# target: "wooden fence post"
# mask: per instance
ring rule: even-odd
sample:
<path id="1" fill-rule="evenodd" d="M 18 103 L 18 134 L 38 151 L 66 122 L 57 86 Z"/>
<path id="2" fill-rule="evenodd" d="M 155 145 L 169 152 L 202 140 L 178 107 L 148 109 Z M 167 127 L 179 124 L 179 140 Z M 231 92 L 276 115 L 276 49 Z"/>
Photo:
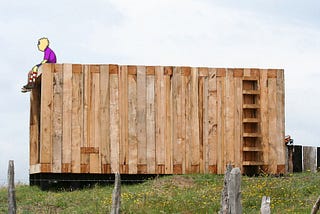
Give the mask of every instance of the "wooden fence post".
<path id="1" fill-rule="evenodd" d="M 221 209 L 219 213 L 222 214 L 241 214 L 242 212 L 241 197 L 241 172 L 239 168 L 233 168 L 232 170 L 232 166 L 228 163 L 227 168 L 225 174 L 224 181 L 224 185 L 222 193 L 221 202 Z"/>
<path id="2" fill-rule="evenodd" d="M 14 175 L 14 161 L 12 160 L 9 161 L 8 174 L 8 213 L 11 214 L 15 214 L 16 212 L 16 201 L 15 192 Z"/>
<path id="3" fill-rule="evenodd" d="M 121 199 L 121 182 L 120 175 L 117 171 L 117 173 L 115 173 L 115 184 L 112 197 L 112 203 L 111 214 L 118 214 L 120 213 Z"/>
<path id="4" fill-rule="evenodd" d="M 230 179 L 228 188 L 229 204 L 230 209 L 229 212 L 231 214 L 240 214 L 242 213 L 241 196 L 241 173 L 239 168 L 233 168 L 230 174 Z"/>
<path id="5" fill-rule="evenodd" d="M 262 199 L 261 207 L 260 212 L 262 214 L 269 214 L 271 213 L 270 206 L 270 197 L 263 196 Z"/>
<path id="6" fill-rule="evenodd" d="M 229 164 L 228 164 L 225 172 L 224 179 L 224 184 L 221 197 L 221 207 L 220 214 L 228 214 L 229 212 L 229 204 L 228 189 L 228 185 L 230 177 L 231 169 L 232 171 L 232 166 Z"/>
<path id="7" fill-rule="evenodd" d="M 318 211 L 320 207 L 320 195 L 317 200 L 312 209 L 311 214 L 316 214 Z"/>

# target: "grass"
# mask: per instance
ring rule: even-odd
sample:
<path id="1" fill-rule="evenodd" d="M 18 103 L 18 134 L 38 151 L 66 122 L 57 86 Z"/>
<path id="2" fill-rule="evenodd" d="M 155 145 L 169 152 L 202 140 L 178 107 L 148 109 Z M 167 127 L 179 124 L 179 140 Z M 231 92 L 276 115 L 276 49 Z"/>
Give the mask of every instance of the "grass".
<path id="1" fill-rule="evenodd" d="M 223 182 L 223 176 L 219 175 L 185 175 L 179 176 L 169 176 L 147 181 L 143 183 L 131 185 L 122 185 L 121 189 L 122 193 L 122 213 L 182 213 L 186 214 L 191 213 L 217 213 L 220 207 L 220 198 Z M 271 197 L 271 213 L 310 213 L 312 207 L 320 193 L 320 173 L 306 173 L 299 173 L 282 177 L 242 177 L 242 199 L 243 213 L 259 213 L 262 195 L 266 195 Z M 111 198 L 113 186 L 109 186 L 101 187 L 97 186 L 93 188 L 74 191 L 70 192 L 66 191 L 52 192 L 41 191 L 36 187 L 32 187 L 25 185 L 18 185 L 16 188 L 16 193 L 18 213 L 47 213 L 109 213 L 112 201 Z M 0 188 L 0 213 L 7 213 L 7 190 L 4 188 Z"/>

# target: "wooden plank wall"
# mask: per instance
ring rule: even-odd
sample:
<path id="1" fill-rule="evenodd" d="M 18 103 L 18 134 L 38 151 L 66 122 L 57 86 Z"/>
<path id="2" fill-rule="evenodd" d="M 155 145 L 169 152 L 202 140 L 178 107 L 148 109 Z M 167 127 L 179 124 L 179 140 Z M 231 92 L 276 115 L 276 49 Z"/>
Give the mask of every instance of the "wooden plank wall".
<path id="1" fill-rule="evenodd" d="M 307 146 L 303 147 L 303 171 L 307 171 L 316 172 L 317 170 L 317 147 L 310 147 Z"/>
<path id="2" fill-rule="evenodd" d="M 47 64 L 42 67 L 41 88 L 31 93 L 30 139 L 30 173 L 48 172 L 61 173 L 104 173 L 147 174 L 224 173 L 226 164 L 230 163 L 242 168 L 243 127 L 242 120 L 242 81 L 245 76 L 255 75 L 261 83 L 261 131 L 264 150 L 263 160 L 271 174 L 284 170 L 285 158 L 285 149 L 282 144 L 284 137 L 284 95 L 283 70 L 205 68 L 161 66 L 94 65 L 64 64 Z"/>
<path id="3" fill-rule="evenodd" d="M 288 158 L 288 163 L 289 167 L 291 166 L 290 172 L 298 172 L 309 171 L 314 172 L 319 171 L 320 167 L 320 147 L 303 146 L 299 145 L 291 145 L 286 148 L 289 150 L 291 150 L 292 154 Z"/>

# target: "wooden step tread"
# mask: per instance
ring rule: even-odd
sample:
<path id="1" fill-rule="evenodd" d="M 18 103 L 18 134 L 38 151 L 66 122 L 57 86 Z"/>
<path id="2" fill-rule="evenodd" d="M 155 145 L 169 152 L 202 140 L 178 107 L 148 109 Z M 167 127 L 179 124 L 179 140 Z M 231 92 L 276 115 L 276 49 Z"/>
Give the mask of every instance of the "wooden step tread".
<path id="1" fill-rule="evenodd" d="M 246 109 L 259 109 L 260 107 L 260 105 L 258 104 L 243 104 L 243 108 Z"/>
<path id="2" fill-rule="evenodd" d="M 243 147 L 243 151 L 250 151 L 248 152 L 254 151 L 259 152 L 263 151 L 263 148 L 259 147 Z"/>
<path id="3" fill-rule="evenodd" d="M 244 75 L 243 80 L 256 81 L 260 80 L 259 79 L 259 77 L 245 76 Z"/>
<path id="4" fill-rule="evenodd" d="M 243 137 L 261 137 L 261 134 L 259 133 L 243 133 Z"/>
<path id="5" fill-rule="evenodd" d="M 256 123 L 260 122 L 260 119 L 258 118 L 243 118 L 243 123 Z"/>
<path id="6" fill-rule="evenodd" d="M 249 165 L 253 166 L 251 165 L 258 166 L 264 165 L 264 162 L 260 161 L 243 161 L 243 165 L 246 166 L 251 166 Z"/>
<path id="7" fill-rule="evenodd" d="M 260 93 L 260 91 L 256 90 L 243 90 L 243 94 L 248 94 L 259 95 Z"/>

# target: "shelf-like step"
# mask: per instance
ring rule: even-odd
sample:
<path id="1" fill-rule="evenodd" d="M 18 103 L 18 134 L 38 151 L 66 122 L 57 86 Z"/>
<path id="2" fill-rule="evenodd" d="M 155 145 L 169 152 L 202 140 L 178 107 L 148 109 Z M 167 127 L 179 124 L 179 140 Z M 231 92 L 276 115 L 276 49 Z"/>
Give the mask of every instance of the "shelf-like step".
<path id="1" fill-rule="evenodd" d="M 261 94 L 260 93 L 260 91 L 256 90 L 243 90 L 243 94 L 257 95 Z"/>
<path id="2" fill-rule="evenodd" d="M 254 81 L 258 81 L 259 79 L 259 77 L 248 76 L 244 76 L 243 79 L 244 80 Z"/>
<path id="3" fill-rule="evenodd" d="M 260 166 L 264 165 L 264 162 L 260 161 L 243 161 L 243 165 L 246 166 Z"/>
<path id="4" fill-rule="evenodd" d="M 243 123 L 259 123 L 260 121 L 260 119 L 258 118 L 243 118 Z"/>
<path id="5" fill-rule="evenodd" d="M 260 107 L 260 105 L 258 104 L 243 104 L 243 108 L 246 109 L 259 109 Z"/>
<path id="6" fill-rule="evenodd" d="M 243 137 L 261 137 L 261 134 L 259 133 L 243 133 Z"/>
<path id="7" fill-rule="evenodd" d="M 248 152 L 261 152 L 264 150 L 260 147 L 243 147 L 243 151 Z"/>

